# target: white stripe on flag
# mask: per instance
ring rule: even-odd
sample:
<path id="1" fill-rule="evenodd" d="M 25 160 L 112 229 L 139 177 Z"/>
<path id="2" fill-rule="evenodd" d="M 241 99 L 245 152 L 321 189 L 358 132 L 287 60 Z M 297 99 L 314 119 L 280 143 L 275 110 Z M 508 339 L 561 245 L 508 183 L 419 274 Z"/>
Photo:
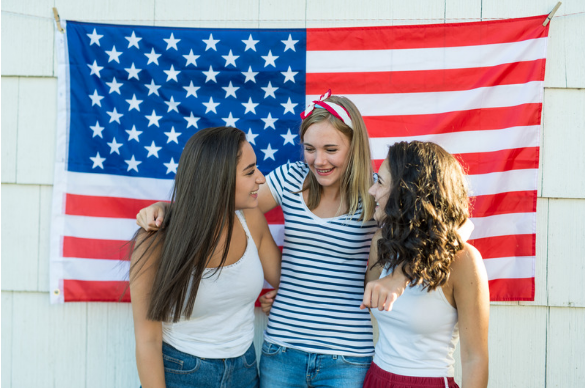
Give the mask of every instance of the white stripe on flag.
<path id="1" fill-rule="evenodd" d="M 63 272 L 63 279 L 67 279 L 87 281 L 128 281 L 129 261 L 91 259 L 71 258 L 64 258 L 59 260 L 62 264 Z"/>
<path id="2" fill-rule="evenodd" d="M 105 174 L 95 174 L 71 172 L 66 172 L 67 176 L 67 192 L 71 194 L 99 196 L 120 197 L 127 198 L 153 200 L 170 200 L 174 179 L 159 179 L 134 177 L 130 178 L 121 176 Z M 132 184 L 127 184 L 131 178 Z"/>
<path id="3" fill-rule="evenodd" d="M 476 217 L 471 219 L 475 227 L 469 239 L 475 239 L 508 235 L 516 235 L 533 234 L 535 229 L 534 225 L 535 221 L 534 213 L 511 213 L 485 217 Z"/>
<path id="4" fill-rule="evenodd" d="M 540 126 L 523 126 L 521 127 L 514 127 L 497 130 L 471 131 L 404 137 L 379 137 L 370 139 L 370 145 L 373 159 L 385 159 L 388 151 L 388 147 L 396 142 L 405 141 L 409 142 L 414 140 L 435 142 L 444 148 L 451 154 L 469 153 L 490 152 L 511 149 L 529 147 L 537 147 L 539 144 L 538 138 Z"/>
<path id="5" fill-rule="evenodd" d="M 523 169 L 521 170 L 514 170 L 484 174 L 470 175 L 466 176 L 468 184 L 469 196 L 490 195 L 507 192 L 522 191 L 532 191 L 537 189 L 536 181 L 538 176 L 538 169 Z"/>
<path id="6" fill-rule="evenodd" d="M 515 106 L 530 103 L 541 103 L 541 91 L 543 87 L 543 81 L 533 81 L 522 84 L 502 85 L 490 87 L 484 87 L 460 91 L 435 92 L 423 93 L 368 94 L 346 94 L 345 96 L 355 104 L 363 116 L 383 116 L 406 115 L 434 114 L 459 111 L 463 108 L 466 110 Z M 308 103 L 320 97 L 315 95 L 310 95 L 305 98 Z"/>
<path id="7" fill-rule="evenodd" d="M 485 259 L 483 261 L 485 265 L 488 276 L 488 279 L 502 279 L 525 278 L 530 278 L 534 277 L 535 257 L 533 256 L 527 256 L 525 257 L 508 257 Z"/>
<path id="8" fill-rule="evenodd" d="M 311 51 L 307 51 L 307 73 L 341 73 L 364 72 L 413 71 L 419 71 L 441 69 L 454 69 L 488 67 L 509 63 L 538 60 L 545 57 L 546 51 L 547 38 L 539 38 L 519 42 L 472 46 L 411 49 L 381 50 Z"/>

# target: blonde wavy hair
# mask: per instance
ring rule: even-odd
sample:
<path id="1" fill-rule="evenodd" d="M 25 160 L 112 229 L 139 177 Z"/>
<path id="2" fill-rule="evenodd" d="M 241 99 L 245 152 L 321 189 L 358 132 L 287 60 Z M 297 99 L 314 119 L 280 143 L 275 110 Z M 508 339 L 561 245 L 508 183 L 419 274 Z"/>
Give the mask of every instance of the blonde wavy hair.
<path id="1" fill-rule="evenodd" d="M 358 211 L 361 203 L 362 213 L 359 218 L 362 222 L 372 219 L 375 208 L 375 200 L 367 193 L 373 182 L 373 171 L 370 153 L 368 133 L 362 117 L 356 106 L 347 98 L 340 96 L 331 96 L 324 101 L 337 104 L 345 108 L 351 117 L 353 129 L 324 109 L 317 108 L 306 118 L 302 122 L 299 133 L 301 141 L 304 141 L 304 137 L 309 127 L 314 124 L 327 121 L 350 141 L 350 151 L 348 155 L 348 166 L 341 179 L 341 203 L 345 205 L 348 210 L 348 214 L 352 216 Z M 311 170 L 301 191 L 308 191 L 308 208 L 312 210 L 318 206 L 320 202 L 323 189 Z"/>

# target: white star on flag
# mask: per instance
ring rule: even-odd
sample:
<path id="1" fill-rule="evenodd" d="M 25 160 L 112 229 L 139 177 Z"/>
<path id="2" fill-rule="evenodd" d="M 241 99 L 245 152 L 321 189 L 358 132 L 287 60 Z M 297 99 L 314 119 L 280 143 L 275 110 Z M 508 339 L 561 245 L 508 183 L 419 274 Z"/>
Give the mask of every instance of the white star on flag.
<path id="1" fill-rule="evenodd" d="M 96 30 L 95 27 L 92 34 L 86 34 L 90 39 L 90 46 L 94 44 L 97 44 L 99 47 L 100 45 L 100 39 L 104 36 L 102 35 L 98 35 L 96 32 Z"/>
<path id="2" fill-rule="evenodd" d="M 234 67 L 238 67 L 237 66 L 235 62 L 239 57 L 240 56 L 235 56 L 232 54 L 232 50 L 230 50 L 228 55 L 226 56 L 222 56 L 226 61 L 225 67 L 229 66 L 227 65 L 233 65 Z"/>
<path id="3" fill-rule="evenodd" d="M 98 66 L 96 61 L 94 60 L 93 64 L 91 65 L 87 64 L 87 65 L 91 70 L 90 76 L 91 75 L 97 75 L 98 78 L 101 78 L 100 71 L 105 67 L 102 67 Z"/>
<path id="4" fill-rule="evenodd" d="M 250 97 L 247 103 L 242 103 L 242 104 L 246 109 L 244 114 L 251 112 L 254 114 L 256 114 L 255 109 L 259 104 L 257 103 L 253 103 L 252 99 Z"/>
<path id="5" fill-rule="evenodd" d="M 221 87 L 226 91 L 226 95 L 225 98 L 232 96 L 235 98 L 237 98 L 236 94 L 235 92 L 241 87 L 235 87 L 232 85 L 232 81 L 230 81 L 228 87 Z"/>
<path id="6" fill-rule="evenodd" d="M 179 144 L 178 139 L 178 137 L 183 133 L 177 132 L 176 132 L 174 127 L 172 127 L 170 132 L 164 132 L 164 134 L 168 137 L 167 144 L 171 142 L 171 141 L 176 143 Z"/>
<path id="7" fill-rule="evenodd" d="M 130 111 L 133 109 L 137 109 L 135 110 L 140 111 L 140 107 L 139 106 L 143 101 L 144 100 L 139 100 L 137 99 L 135 93 L 132 98 L 133 99 L 128 99 L 125 101 L 129 104 L 130 104 L 128 111 Z"/>
<path id="8" fill-rule="evenodd" d="M 97 105 L 101 107 L 101 101 L 104 97 L 99 95 L 98 96 L 97 89 L 95 89 L 93 95 L 89 95 L 89 96 L 92 101 L 92 106 Z"/>
<path id="9" fill-rule="evenodd" d="M 163 117 L 161 116 L 157 116 L 154 109 L 153 108 L 152 114 L 149 116 L 145 116 L 149 121 L 148 127 L 152 126 L 150 125 L 155 125 L 158 127 L 160 127 L 158 121 Z"/>
<path id="10" fill-rule="evenodd" d="M 177 112 L 177 113 L 179 112 L 177 107 L 180 105 L 180 102 L 175 102 L 173 97 L 172 95 L 169 101 L 164 101 L 168 106 L 168 108 L 167 113 L 172 111 L 173 110 Z"/>
<path id="11" fill-rule="evenodd" d="M 112 81 L 113 82 L 106 82 L 106 86 L 107 85 L 110 87 L 109 94 L 113 93 L 111 92 L 115 92 L 121 95 L 120 88 L 123 84 L 124 83 L 118 83 L 115 77 L 114 77 Z"/>
<path id="12" fill-rule="evenodd" d="M 279 89 L 278 87 L 274 87 L 272 86 L 270 80 L 268 84 L 266 87 L 262 87 L 261 89 L 265 91 L 265 95 L 264 98 L 266 98 L 269 96 L 276 98 L 275 94 L 275 91 Z"/>
<path id="13" fill-rule="evenodd" d="M 279 104 L 282 105 L 285 109 L 283 114 L 285 114 L 288 112 L 295 114 L 294 109 L 298 104 L 299 103 L 292 103 L 290 96 L 287 103 L 283 103 Z"/>
<path id="14" fill-rule="evenodd" d="M 189 64 L 193 64 L 196 68 L 197 66 L 196 60 L 200 57 L 199 55 L 195 55 L 193 54 L 193 50 L 191 49 L 188 55 L 183 55 L 183 57 L 185 57 L 187 61 L 186 65 L 185 66 L 186 68 Z"/>
<path id="15" fill-rule="evenodd" d="M 96 125 L 94 126 L 90 126 L 90 129 L 92 129 L 93 133 L 92 137 L 98 136 L 102 138 L 103 138 L 102 133 L 102 131 L 106 128 L 99 125 L 99 121 L 96 121 Z"/>
<path id="16" fill-rule="evenodd" d="M 107 159 L 105 158 L 101 158 L 99 153 L 98 151 L 96 157 L 90 157 L 90 158 L 93 162 L 93 164 L 92 169 L 98 167 L 99 167 L 102 169 L 104 169 L 103 162 Z"/>
<path id="17" fill-rule="evenodd" d="M 272 118 L 270 111 L 267 118 L 261 118 L 262 122 L 263 120 L 265 124 L 264 129 L 266 129 L 269 127 L 276 129 L 274 123 L 279 119 L 275 118 Z"/>
<path id="18" fill-rule="evenodd" d="M 166 174 L 169 174 L 170 172 L 177 173 L 177 169 L 178 165 L 179 164 L 175 163 L 173 158 L 172 157 L 169 163 L 163 163 L 166 168 L 167 166 L 167 170 Z"/>
<path id="19" fill-rule="evenodd" d="M 119 56 L 123 53 L 121 52 L 116 51 L 115 45 L 114 45 L 111 51 L 105 51 L 108 55 L 109 56 L 108 63 L 112 61 L 116 61 L 116 62 L 120 63 L 119 58 Z"/>
<path id="20" fill-rule="evenodd" d="M 139 141 L 139 135 L 143 133 L 143 131 L 137 131 L 135 126 L 134 124 L 131 130 L 126 130 L 129 136 L 128 141 L 135 139 L 138 143 Z"/>
<path id="21" fill-rule="evenodd" d="M 154 84 L 154 79 L 152 79 L 150 85 L 146 84 L 145 83 L 145 87 L 149 89 L 149 91 L 148 95 L 149 97 L 152 93 L 153 94 L 159 95 L 158 89 L 162 86 Z"/>
<path id="22" fill-rule="evenodd" d="M 282 40 L 281 42 L 285 44 L 285 47 L 284 52 L 285 52 L 289 49 L 290 49 L 296 52 L 295 45 L 295 44 L 299 42 L 298 40 L 292 40 L 292 37 L 290 33 L 289 35 L 288 40 Z"/>
<path id="23" fill-rule="evenodd" d="M 205 114 L 211 111 L 217 114 L 216 107 L 221 104 L 214 102 L 212 97 L 211 96 L 209 102 L 205 103 L 205 102 L 202 103 L 206 108 Z"/>
<path id="24" fill-rule="evenodd" d="M 296 135 L 292 134 L 290 128 L 289 128 L 286 134 L 282 135 L 283 134 L 279 135 L 284 138 L 284 144 L 282 145 L 287 145 L 285 144 L 289 143 L 294 146 L 294 138 L 298 136 L 299 135 Z"/>
<path id="25" fill-rule="evenodd" d="M 151 53 L 145 53 L 144 55 L 149 59 L 147 63 L 148 66 L 150 63 L 154 63 L 159 66 L 158 59 L 162 54 L 157 54 L 154 49 L 155 48 L 152 48 Z"/>
<path id="26" fill-rule="evenodd" d="M 141 40 L 142 40 L 142 38 L 136 37 L 135 32 L 133 31 L 131 36 L 127 37 L 124 37 L 129 41 L 128 48 L 129 48 L 133 46 L 137 48 L 139 48 L 138 42 Z"/>
<path id="27" fill-rule="evenodd" d="M 253 72 L 251 66 L 249 66 L 249 68 L 247 72 L 243 72 L 241 73 L 245 76 L 245 80 L 244 83 L 251 81 L 255 83 L 256 83 L 255 76 L 260 72 Z"/>
<path id="28" fill-rule="evenodd" d="M 248 39 L 249 40 L 242 40 L 243 44 L 244 42 L 246 46 L 245 51 L 249 50 L 247 49 L 253 49 L 251 50 L 256 51 L 255 45 L 259 42 L 259 40 L 255 40 L 253 39 L 251 33 Z"/>
<path id="29" fill-rule="evenodd" d="M 107 144 L 110 148 L 110 154 L 114 153 L 114 152 L 120 155 L 119 148 L 124 144 L 120 143 L 117 143 L 115 136 L 112 141 L 113 142 L 108 142 Z"/>
<path id="30" fill-rule="evenodd" d="M 161 147 L 157 147 L 154 141 L 153 140 L 151 146 L 145 146 L 144 148 L 149 151 L 148 152 L 147 158 L 151 156 L 155 156 L 156 158 L 160 157 L 158 155 L 158 151 L 163 148 Z"/>
<path id="31" fill-rule="evenodd" d="M 197 122 L 201 119 L 198 117 L 194 117 L 192 112 L 190 112 L 190 117 L 184 117 L 185 121 L 186 119 L 188 123 L 186 128 L 188 129 L 191 126 L 193 126 L 198 129 L 198 127 Z"/>
<path id="32" fill-rule="evenodd" d="M 269 143 L 267 148 L 265 149 L 261 149 L 261 150 L 264 154 L 264 159 L 262 160 L 265 160 L 269 158 L 273 160 L 275 160 L 274 155 L 278 150 L 279 149 L 272 149 L 270 143 Z"/>
<path id="33" fill-rule="evenodd" d="M 283 83 L 286 83 L 287 81 L 291 81 L 294 83 L 296 83 L 294 77 L 294 76 L 298 74 L 298 72 L 292 72 L 290 65 L 287 72 L 281 72 L 285 77 L 285 79 Z"/>
<path id="34" fill-rule="evenodd" d="M 217 52 L 216 45 L 220 40 L 214 40 L 212 35 L 211 33 L 209 39 L 205 40 L 204 38 L 203 42 L 206 43 L 206 47 L 205 51 L 206 51 L 211 48 Z"/>
<path id="35" fill-rule="evenodd" d="M 133 62 L 130 68 L 125 68 L 125 72 L 126 70 L 128 73 L 128 80 L 132 79 L 130 78 L 136 78 L 138 81 L 139 79 L 138 73 L 143 69 L 137 69 L 134 64 Z"/>
<path id="36" fill-rule="evenodd" d="M 169 48 L 173 48 L 178 51 L 177 44 L 181 39 L 175 39 L 173 34 L 172 32 L 170 38 L 166 39 L 163 39 L 167 44 L 166 50 L 169 50 Z"/>
<path id="37" fill-rule="evenodd" d="M 239 118 L 235 118 L 232 116 L 232 112 L 230 112 L 228 117 L 227 118 L 223 118 L 221 119 L 225 121 L 225 126 L 230 126 L 235 128 L 236 126 L 235 122 L 239 120 Z"/>
<path id="38" fill-rule="evenodd" d="M 175 70 L 173 65 L 172 64 L 169 70 L 162 70 L 167 74 L 167 78 L 166 82 L 167 82 L 172 79 L 178 82 L 177 75 L 181 72 Z"/>
<path id="39" fill-rule="evenodd" d="M 132 157 L 130 160 L 124 160 L 124 162 L 128 164 L 128 168 L 127 171 L 134 170 L 137 172 L 138 172 L 138 170 L 137 166 L 143 162 L 135 160 L 135 156 L 133 154 Z"/>
<path id="40" fill-rule="evenodd" d="M 197 98 L 197 90 L 201 88 L 197 86 L 194 86 L 192 81 L 191 81 L 189 86 L 182 87 L 187 91 L 187 93 L 186 98 L 190 96 L 195 96 L 193 97 Z"/>
<path id="41" fill-rule="evenodd" d="M 124 115 L 117 112 L 116 107 L 114 107 L 113 111 L 107 111 L 106 113 L 110 116 L 110 120 L 109 123 L 111 123 L 115 121 L 119 124 L 121 124 L 120 119 L 120 118 Z"/>
<path id="42" fill-rule="evenodd" d="M 213 69 L 211 65 L 209 69 L 207 72 L 203 71 L 203 74 L 206 75 L 206 83 L 211 80 L 216 83 L 217 83 L 217 81 L 215 77 L 220 73 L 218 72 L 213 71 Z"/>
<path id="43" fill-rule="evenodd" d="M 261 57 L 265 60 L 265 64 L 264 67 L 266 67 L 269 65 L 276 67 L 275 60 L 279 58 L 278 56 L 273 56 L 271 52 L 271 50 L 269 50 L 269 52 L 267 56 L 263 56 Z"/>
<path id="44" fill-rule="evenodd" d="M 247 134 L 246 133 L 246 138 L 248 142 L 254 145 L 256 145 L 255 142 L 255 138 L 259 136 L 259 135 L 253 133 L 250 127 L 249 130 Z"/>

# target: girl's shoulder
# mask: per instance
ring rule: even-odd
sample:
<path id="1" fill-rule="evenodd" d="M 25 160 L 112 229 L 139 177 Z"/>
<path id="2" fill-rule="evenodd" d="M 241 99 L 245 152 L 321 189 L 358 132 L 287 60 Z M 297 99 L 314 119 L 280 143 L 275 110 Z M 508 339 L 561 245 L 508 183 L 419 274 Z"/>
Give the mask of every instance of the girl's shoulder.
<path id="1" fill-rule="evenodd" d="M 450 282 L 455 285 L 468 283 L 473 279 L 479 279 L 487 281 L 487 272 L 480 252 L 473 246 L 466 242 L 465 242 L 462 250 L 457 253 L 451 265 Z"/>

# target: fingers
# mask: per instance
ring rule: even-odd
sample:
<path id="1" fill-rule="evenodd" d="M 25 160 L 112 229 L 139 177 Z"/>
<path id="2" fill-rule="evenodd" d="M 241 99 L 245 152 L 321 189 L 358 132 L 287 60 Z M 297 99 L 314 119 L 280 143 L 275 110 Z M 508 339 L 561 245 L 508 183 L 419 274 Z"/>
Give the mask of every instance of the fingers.
<path id="1" fill-rule="evenodd" d="M 360 306 L 360 309 L 369 308 L 371 307 L 371 294 L 372 282 L 369 282 L 365 287 L 363 300 Z"/>

